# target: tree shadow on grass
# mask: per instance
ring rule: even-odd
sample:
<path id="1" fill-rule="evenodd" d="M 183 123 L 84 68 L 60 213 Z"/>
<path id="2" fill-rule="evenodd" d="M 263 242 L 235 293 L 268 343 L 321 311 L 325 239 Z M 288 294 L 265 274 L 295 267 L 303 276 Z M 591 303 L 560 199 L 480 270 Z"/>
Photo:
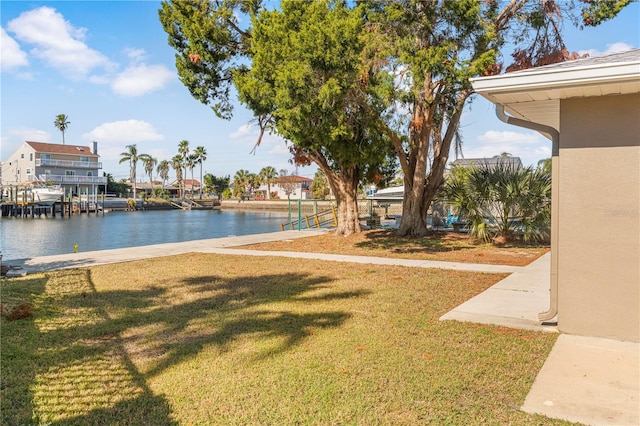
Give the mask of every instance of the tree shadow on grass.
<path id="1" fill-rule="evenodd" d="M 478 240 L 471 238 L 465 234 L 455 234 L 450 232 L 432 231 L 424 237 L 413 236 L 399 237 L 395 231 L 383 230 L 378 230 L 366 233 L 366 240 L 355 244 L 356 247 L 371 250 L 384 250 L 394 253 L 402 254 L 415 253 L 437 253 L 448 252 L 472 249 L 486 244 Z"/>
<path id="2" fill-rule="evenodd" d="M 33 410 L 32 395 L 28 387 L 34 381 L 36 372 L 35 365 L 35 354 L 39 333 L 33 318 L 26 318 L 15 321 L 9 322 L 4 319 L 0 320 L 0 345 L 1 349 L 0 364 L 0 425 L 19 425 L 31 423 L 31 418 Z M 22 303 L 29 303 L 36 306 L 35 310 L 37 315 L 37 308 L 36 299 L 44 293 L 47 281 L 46 277 L 34 276 L 27 279 L 0 279 L 0 301 L 6 311 Z"/>
<path id="3" fill-rule="evenodd" d="M 255 343 L 254 361 L 275 356 L 301 343 L 305 338 L 324 329 L 339 327 L 350 317 L 350 313 L 334 309 L 331 301 L 364 296 L 368 291 L 337 291 L 331 287 L 331 278 L 297 273 L 269 274 L 228 278 L 218 276 L 190 277 L 167 286 L 147 284 L 135 289 L 97 291 L 90 269 L 56 272 L 53 279 L 34 282 L 30 291 L 39 299 L 35 317 L 20 325 L 28 328 L 28 340 L 17 341 L 11 356 L 22 358 L 20 365 L 7 356 L 3 343 L 3 386 L 3 407 L 10 401 L 13 410 L 2 415 L 3 424 L 49 423 L 59 425 L 86 424 L 139 424 L 176 425 L 168 400 L 154 393 L 147 383 L 148 379 L 179 363 L 195 357 L 206 347 L 215 346 L 222 352 L 233 350 L 233 343 L 243 338 Z M 6 394 L 4 387 L 21 382 L 14 392 Z"/>
<path id="4" fill-rule="evenodd" d="M 153 305 L 153 310 L 129 309 L 110 320 L 110 327 L 122 336 L 127 348 L 153 364 L 144 374 L 149 377 L 154 376 L 174 365 L 197 355 L 206 345 L 216 345 L 221 352 L 227 352 L 231 343 L 245 336 L 261 341 L 274 339 L 280 342 L 254 354 L 256 360 L 284 352 L 297 345 L 315 330 L 338 327 L 350 317 L 349 313 L 327 308 L 327 304 L 334 300 L 364 296 L 369 292 L 365 290 L 342 292 L 333 291 L 330 286 L 331 278 L 292 273 L 234 277 L 230 279 L 214 275 L 184 279 L 161 294 L 138 304 L 143 305 Z M 129 291 L 117 291 L 96 293 L 106 306 L 113 303 L 123 296 L 130 297 Z M 314 305 L 324 304 L 324 308 L 315 310 Z M 180 299 L 180 294 L 189 296 L 186 300 Z"/>
<path id="5" fill-rule="evenodd" d="M 136 369 L 117 336 L 105 333 L 103 313 L 86 303 L 92 298 L 88 270 L 71 270 L 64 272 L 11 281 L 12 289 L 2 282 L 3 302 L 14 299 L 34 304 L 33 317 L 11 322 L 2 321 L 2 376 L 2 402 L 0 424 L 13 425 L 44 424 L 78 425 L 95 424 L 139 424 L 174 425 L 169 404 L 163 397 L 155 395 L 146 384 L 145 379 Z M 147 299 L 158 294 L 157 289 L 151 289 L 141 299 Z"/>

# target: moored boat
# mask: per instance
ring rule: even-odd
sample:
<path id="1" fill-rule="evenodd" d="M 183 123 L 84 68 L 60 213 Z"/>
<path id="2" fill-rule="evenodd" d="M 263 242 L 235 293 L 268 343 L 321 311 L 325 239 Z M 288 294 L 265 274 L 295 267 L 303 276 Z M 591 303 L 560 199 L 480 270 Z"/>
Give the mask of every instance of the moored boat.
<path id="1" fill-rule="evenodd" d="M 30 190 L 33 195 L 33 199 L 36 204 L 43 205 L 51 206 L 61 198 L 64 194 L 63 189 L 54 187 L 37 187 Z"/>

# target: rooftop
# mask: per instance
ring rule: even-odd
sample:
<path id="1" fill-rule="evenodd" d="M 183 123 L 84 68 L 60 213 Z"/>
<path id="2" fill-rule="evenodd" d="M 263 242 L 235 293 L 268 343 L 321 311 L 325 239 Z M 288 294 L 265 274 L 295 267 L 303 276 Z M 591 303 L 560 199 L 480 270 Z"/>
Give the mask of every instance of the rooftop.
<path id="1" fill-rule="evenodd" d="M 561 99 L 615 95 L 635 94 L 640 92 L 640 48 L 592 58 L 579 59 L 495 76 L 483 77 L 471 79 L 475 91 L 493 103 L 504 105 L 507 112 L 515 117 L 546 125 L 559 130 L 559 105 Z"/>
<path id="2" fill-rule="evenodd" d="M 97 154 L 92 153 L 91 148 L 87 146 L 54 144 L 30 141 L 26 141 L 26 143 L 39 153 L 52 153 L 59 154 L 72 155 L 91 156 L 98 157 Z"/>

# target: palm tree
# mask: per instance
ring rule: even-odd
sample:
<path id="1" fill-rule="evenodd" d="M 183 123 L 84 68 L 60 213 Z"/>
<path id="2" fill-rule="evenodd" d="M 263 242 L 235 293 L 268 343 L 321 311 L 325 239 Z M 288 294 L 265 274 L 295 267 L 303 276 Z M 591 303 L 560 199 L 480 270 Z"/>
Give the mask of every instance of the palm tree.
<path id="1" fill-rule="evenodd" d="M 165 190 L 166 182 L 168 178 L 170 167 L 169 161 L 165 160 L 163 160 L 159 162 L 159 163 L 156 170 L 162 180 L 162 189 L 164 195 Z"/>
<path id="2" fill-rule="evenodd" d="M 153 173 L 154 169 L 158 162 L 156 158 L 155 158 L 150 155 L 146 155 L 142 160 L 144 165 L 145 172 L 146 172 L 150 179 L 151 188 L 151 192 L 152 196 L 154 194 L 153 181 Z"/>
<path id="3" fill-rule="evenodd" d="M 233 180 L 234 184 L 233 195 L 238 196 L 242 196 L 246 193 L 247 187 L 249 181 L 250 171 L 242 169 L 237 171 L 235 175 Z"/>
<path id="4" fill-rule="evenodd" d="M 177 154 L 172 158 L 170 163 L 171 167 L 175 170 L 176 174 L 176 180 L 177 180 L 181 198 L 184 198 L 184 191 L 182 186 L 183 180 L 183 160 L 181 155 Z"/>
<path id="5" fill-rule="evenodd" d="M 550 226 L 550 202 L 551 176 L 540 169 L 514 167 L 510 165 L 498 163 L 495 167 L 484 166 L 476 168 L 454 167 L 443 188 L 443 193 L 448 203 L 456 209 L 459 215 L 466 217 L 471 225 L 470 234 L 488 241 L 492 236 L 497 241 L 508 241 L 519 236 L 526 242 L 537 242 L 545 238 Z"/>
<path id="6" fill-rule="evenodd" d="M 126 145 L 127 151 L 120 153 L 121 158 L 119 164 L 128 161 L 130 166 L 130 180 L 133 184 L 133 198 L 136 199 L 137 188 L 136 185 L 136 174 L 137 162 L 145 159 L 150 156 L 147 154 L 139 154 L 137 149 L 136 144 Z"/>
<path id="7" fill-rule="evenodd" d="M 189 152 L 189 141 L 185 140 L 183 140 L 179 142 L 178 147 L 178 151 L 182 158 L 186 158 L 188 156 Z"/>
<path id="8" fill-rule="evenodd" d="M 189 141 L 187 140 L 183 140 L 179 142 L 178 147 L 178 152 L 181 157 L 181 164 L 183 169 L 181 173 L 183 177 L 183 180 L 186 174 L 187 162 L 187 158 L 189 155 Z M 181 192 L 182 198 L 186 198 L 182 194 Z M 184 184 L 182 189 L 184 190 Z"/>
<path id="9" fill-rule="evenodd" d="M 197 163 L 197 158 L 195 154 L 191 154 L 186 157 L 185 162 L 185 168 L 190 170 L 191 174 L 191 196 L 192 200 L 194 198 L 193 193 L 194 195 L 194 179 L 193 172 L 195 167 Z"/>
<path id="10" fill-rule="evenodd" d="M 64 114 L 60 114 L 56 116 L 54 123 L 54 124 L 57 129 L 61 131 L 62 135 L 63 142 L 63 146 L 65 143 L 65 131 L 70 123 L 68 120 L 68 117 Z"/>
<path id="11" fill-rule="evenodd" d="M 252 196 L 257 188 L 260 186 L 261 182 L 260 176 L 254 173 L 250 173 L 247 180 L 247 184 L 249 192 L 249 196 Z"/>
<path id="12" fill-rule="evenodd" d="M 202 194 L 203 180 L 202 169 L 203 163 L 207 158 L 207 154 L 206 149 L 202 146 L 197 146 L 194 151 L 194 155 L 198 164 L 200 165 L 200 197 L 198 198 L 202 199 Z"/>
<path id="13" fill-rule="evenodd" d="M 262 168 L 260 172 L 259 171 L 259 176 L 262 181 L 267 184 L 267 199 L 271 199 L 271 184 L 278 175 L 278 173 L 274 167 L 270 166 L 265 166 L 267 167 Z"/>

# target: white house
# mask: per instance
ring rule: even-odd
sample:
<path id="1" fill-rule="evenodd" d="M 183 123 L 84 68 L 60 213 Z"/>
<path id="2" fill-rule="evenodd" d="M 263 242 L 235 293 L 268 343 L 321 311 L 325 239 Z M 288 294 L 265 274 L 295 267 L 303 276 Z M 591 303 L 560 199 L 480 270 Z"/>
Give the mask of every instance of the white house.
<path id="1" fill-rule="evenodd" d="M 275 178 L 270 185 L 270 189 L 272 196 L 269 198 L 282 199 L 312 199 L 313 197 L 310 189 L 313 179 L 303 177 L 294 175 L 276 178 Z M 268 184 L 262 183 L 254 193 L 254 198 L 257 200 L 267 199 Z"/>
<path id="2" fill-rule="evenodd" d="M 2 163 L 2 186 L 25 186 L 35 182 L 47 182 L 57 184 L 65 188 L 67 192 L 96 194 L 98 185 L 106 185 L 107 181 L 106 177 L 101 176 L 100 170 L 102 166 L 97 151 L 97 142 L 93 142 L 93 149 L 87 146 L 54 144 L 38 142 L 26 141 Z"/>

